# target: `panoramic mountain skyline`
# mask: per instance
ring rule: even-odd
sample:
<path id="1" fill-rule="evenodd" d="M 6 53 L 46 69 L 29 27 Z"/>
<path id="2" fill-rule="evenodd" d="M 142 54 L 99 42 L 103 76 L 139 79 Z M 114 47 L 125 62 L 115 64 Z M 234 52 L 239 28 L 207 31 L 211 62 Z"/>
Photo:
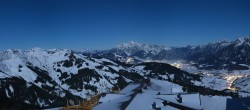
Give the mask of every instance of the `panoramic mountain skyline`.
<path id="1" fill-rule="evenodd" d="M 163 45 L 151 43 L 147 43 L 136 41 L 130 41 L 122 42 L 118 44 L 116 44 L 108 48 L 102 49 L 97 49 L 83 48 L 79 49 L 63 48 L 57 48 L 53 47 L 49 48 L 38 47 L 32 47 L 24 49 L 22 48 L 9 48 L 4 50 L 0 50 L 0 52 L 3 51 L 10 51 L 14 50 L 27 51 L 36 49 L 40 50 L 70 50 L 78 52 L 87 52 L 101 51 L 105 51 L 115 49 L 120 49 L 122 50 L 128 48 L 138 48 L 136 47 L 145 48 L 154 48 L 154 46 L 164 49 L 168 50 L 174 48 L 193 48 L 203 46 L 203 47 L 208 45 L 222 43 L 231 43 L 241 41 L 239 42 L 244 42 L 247 40 L 245 39 L 250 39 L 250 36 L 246 36 L 248 37 L 240 37 L 232 40 L 228 40 L 228 39 L 214 41 L 205 43 L 206 44 L 201 44 L 193 45 L 189 44 L 181 46 L 175 46 Z"/>
<path id="2" fill-rule="evenodd" d="M 104 1 L 100 0 L 82 1 L 75 0 L 70 2 L 65 0 L 56 0 L 52 1 L 48 0 L 0 0 L 0 31 L 1 39 L 0 50 L 6 50 L 11 48 L 18 49 L 27 49 L 35 47 L 48 48 L 66 48 L 75 50 L 88 49 L 108 49 L 120 43 L 131 41 L 168 46 L 180 46 L 206 44 L 210 42 L 221 40 L 234 40 L 240 37 L 245 37 L 250 35 L 249 29 L 250 25 L 250 10 L 249 6 L 250 2 L 247 0 L 227 0 L 217 1 L 201 0 L 183 1 L 169 0 L 165 1 L 161 0 L 132 0 L 120 1 L 112 0 Z"/>

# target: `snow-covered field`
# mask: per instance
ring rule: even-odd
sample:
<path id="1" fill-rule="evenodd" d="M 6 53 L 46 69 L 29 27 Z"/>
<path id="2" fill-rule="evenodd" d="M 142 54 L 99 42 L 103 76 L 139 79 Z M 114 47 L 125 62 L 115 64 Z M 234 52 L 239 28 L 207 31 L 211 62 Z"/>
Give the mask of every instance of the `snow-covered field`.
<path id="1" fill-rule="evenodd" d="M 228 102 L 226 102 L 228 98 L 232 98 L 231 97 L 215 96 L 205 96 L 201 95 L 201 105 L 204 110 L 226 110 L 226 103 Z"/>
<path id="2" fill-rule="evenodd" d="M 108 94 L 104 97 L 100 97 L 102 98 L 98 101 L 102 103 L 100 104 L 93 108 L 95 109 L 92 110 L 118 110 L 120 107 L 122 102 L 128 101 L 131 97 L 130 95 L 133 94 L 133 90 L 141 85 L 139 84 L 133 84 L 135 83 L 131 84 L 126 87 L 121 91 L 120 90 L 119 94 Z"/>
<path id="3" fill-rule="evenodd" d="M 166 100 L 170 102 L 185 106 L 196 109 L 211 110 L 225 110 L 226 108 L 226 99 L 231 97 L 213 96 L 206 96 L 200 95 L 197 93 L 192 94 L 184 93 L 181 88 L 181 86 L 175 85 L 177 86 L 173 86 L 170 82 L 166 81 L 151 79 L 151 86 L 148 86 L 147 89 L 142 89 L 142 93 L 137 93 L 133 100 L 129 102 L 128 106 L 126 106 L 125 110 L 152 110 L 152 105 L 155 101 L 156 107 L 160 108 L 163 110 L 177 110 L 177 109 L 171 106 L 165 106 L 162 104 L 163 100 Z M 133 89 L 140 86 L 137 84 L 130 84 L 123 90 L 118 94 L 108 94 L 104 97 L 101 98 L 99 102 L 102 102 L 93 109 L 96 110 L 116 110 L 121 108 L 119 108 L 123 102 L 128 101 L 131 96 L 134 92 Z M 182 94 L 183 102 L 179 104 L 176 100 L 178 92 Z M 175 89 L 175 92 L 171 91 Z M 157 93 L 160 92 L 160 95 Z"/>

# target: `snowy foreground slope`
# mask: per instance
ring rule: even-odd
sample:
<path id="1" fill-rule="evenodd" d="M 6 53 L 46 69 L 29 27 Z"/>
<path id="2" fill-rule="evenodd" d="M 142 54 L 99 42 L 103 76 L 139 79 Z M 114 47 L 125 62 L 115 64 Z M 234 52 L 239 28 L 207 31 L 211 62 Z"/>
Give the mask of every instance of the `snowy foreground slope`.
<path id="1" fill-rule="evenodd" d="M 215 90 L 211 86 L 206 86 L 207 77 L 196 74 L 192 74 L 172 66 L 164 63 L 150 62 L 135 64 L 128 64 L 99 57 L 86 56 L 70 50 L 62 49 L 52 49 L 46 50 L 38 48 L 34 48 L 26 51 L 18 50 L 8 50 L 0 53 L 0 96 L 1 100 L 0 107 L 13 109 L 16 108 L 42 108 L 61 107 L 66 105 L 66 100 L 70 99 L 77 100 L 81 100 L 88 97 L 88 96 L 109 91 L 114 87 L 122 89 L 132 82 L 137 82 L 145 80 L 145 78 L 153 78 L 168 81 L 186 88 L 185 91 L 192 92 L 207 91 L 202 93 L 205 94 L 238 96 L 230 91 L 229 91 L 224 88 Z M 165 92 L 169 92 L 167 87 L 168 83 L 159 91 Z M 154 92 L 148 91 L 150 94 Z M 180 89 L 175 90 L 179 91 Z"/>
<path id="2" fill-rule="evenodd" d="M 179 109 L 174 107 L 170 105 L 168 105 L 164 106 L 163 102 L 168 101 L 172 103 L 181 105 L 192 108 L 193 109 L 214 110 L 225 110 L 226 108 L 226 100 L 231 97 L 219 96 L 207 96 L 201 95 L 198 93 L 189 94 L 185 92 L 182 91 L 182 87 L 173 83 L 166 81 L 151 79 L 151 84 L 149 85 L 145 85 L 141 92 L 140 93 L 136 93 L 135 89 L 139 87 L 141 83 L 133 83 L 128 86 L 119 93 L 117 94 L 108 94 L 100 99 L 99 103 L 95 108 L 94 106 L 94 110 L 116 110 L 120 109 L 131 110 L 153 110 L 152 105 L 155 101 L 156 105 L 156 108 L 160 108 L 162 110 L 177 110 Z M 184 102 L 180 103 L 176 101 L 177 95 L 178 93 L 182 94 L 183 101 Z M 127 103 L 130 103 L 125 106 L 122 106 Z M 132 94 L 136 94 L 135 96 Z"/>

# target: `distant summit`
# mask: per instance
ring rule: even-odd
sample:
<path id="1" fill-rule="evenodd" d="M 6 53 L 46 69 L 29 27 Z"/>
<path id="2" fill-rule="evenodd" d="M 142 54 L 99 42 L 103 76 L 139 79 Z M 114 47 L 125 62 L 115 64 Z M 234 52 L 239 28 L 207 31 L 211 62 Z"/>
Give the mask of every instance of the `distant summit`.
<path id="1" fill-rule="evenodd" d="M 73 51 L 84 55 L 92 57 L 96 57 L 105 58 L 122 62 L 130 63 L 151 62 L 149 61 L 166 62 L 172 60 L 183 60 L 188 62 L 192 62 L 198 69 L 209 69 L 207 70 L 213 69 L 218 70 L 222 69 L 233 70 L 243 70 L 248 69 L 248 65 L 250 65 L 250 37 L 246 37 L 242 38 L 239 38 L 234 41 L 226 41 L 226 40 L 209 43 L 205 45 L 192 46 L 180 47 L 171 47 L 140 43 L 139 42 L 131 41 L 124 43 L 119 44 L 113 48 L 108 50 L 80 51 Z M 41 54 L 38 52 L 48 52 L 48 53 L 52 52 L 61 51 L 61 50 L 70 52 L 73 50 L 61 49 L 49 49 L 45 50 L 40 48 L 32 48 L 31 50 L 25 50 L 34 54 Z M 0 59 L 4 59 L 5 54 L 12 53 L 21 53 L 25 51 L 11 49 L 1 52 L 2 55 Z"/>
<path id="2" fill-rule="evenodd" d="M 128 41 L 130 42 L 122 43 L 117 45 L 116 48 L 123 49 L 132 48 L 137 47 L 141 47 L 143 44 L 136 42 L 132 41 Z"/>
<path id="3" fill-rule="evenodd" d="M 151 61 L 161 61 L 178 60 L 182 60 L 191 61 L 195 63 L 197 68 L 202 69 L 227 69 L 231 70 L 240 69 L 248 69 L 248 68 L 238 64 L 250 65 L 250 37 L 246 37 L 244 38 L 239 38 L 234 41 L 226 41 L 226 40 L 209 43 L 205 45 L 192 46 L 180 47 L 170 47 L 162 46 L 147 44 L 139 43 L 134 41 L 130 41 L 125 43 L 119 44 L 114 48 L 108 50 L 92 53 L 92 55 L 96 55 L 115 60 L 118 60 L 126 63 L 128 59 L 133 59 L 134 63 L 138 62 Z"/>

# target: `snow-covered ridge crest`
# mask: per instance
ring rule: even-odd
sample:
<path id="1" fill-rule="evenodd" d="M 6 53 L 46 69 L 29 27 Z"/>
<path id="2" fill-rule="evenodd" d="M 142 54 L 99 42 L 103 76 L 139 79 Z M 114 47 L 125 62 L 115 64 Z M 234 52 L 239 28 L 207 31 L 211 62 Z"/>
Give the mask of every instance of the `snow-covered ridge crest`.
<path id="1" fill-rule="evenodd" d="M 161 46 L 149 44 L 146 44 L 133 41 L 130 41 L 125 43 L 119 44 L 117 45 L 116 48 L 121 49 L 127 49 L 136 48 L 151 51 L 149 50 L 161 49 L 168 50 L 172 48 L 170 48 L 165 46 Z"/>
<path id="2" fill-rule="evenodd" d="M 161 46 L 149 44 L 145 44 L 132 41 L 128 41 L 130 42 L 120 44 L 115 47 L 116 50 L 123 51 L 129 56 L 134 54 L 138 52 L 142 52 L 143 50 L 144 54 L 148 54 L 149 53 L 155 55 L 161 52 L 162 51 L 167 51 L 172 49 L 170 48 L 165 46 Z"/>
<path id="3" fill-rule="evenodd" d="M 239 46 L 243 45 L 247 45 L 250 46 L 250 36 L 246 37 L 242 38 L 242 37 L 237 39 L 235 42 L 234 42 L 236 47 Z"/>
<path id="4" fill-rule="evenodd" d="M 20 53 L 18 54 L 25 52 L 40 52 L 44 51 L 48 52 L 52 51 L 56 52 L 61 51 L 66 51 L 70 52 L 73 50 L 65 49 L 59 49 L 55 48 L 51 49 L 45 49 L 38 47 L 34 47 L 36 48 L 31 48 L 26 50 L 16 49 L 9 49 L 4 51 L 0 51 L 0 54 L 13 54 Z"/>
<path id="5" fill-rule="evenodd" d="M 128 41 L 130 42 L 122 43 L 117 45 L 116 48 L 123 49 L 125 49 L 137 47 L 141 47 L 143 44 L 136 42 L 132 41 Z"/>

